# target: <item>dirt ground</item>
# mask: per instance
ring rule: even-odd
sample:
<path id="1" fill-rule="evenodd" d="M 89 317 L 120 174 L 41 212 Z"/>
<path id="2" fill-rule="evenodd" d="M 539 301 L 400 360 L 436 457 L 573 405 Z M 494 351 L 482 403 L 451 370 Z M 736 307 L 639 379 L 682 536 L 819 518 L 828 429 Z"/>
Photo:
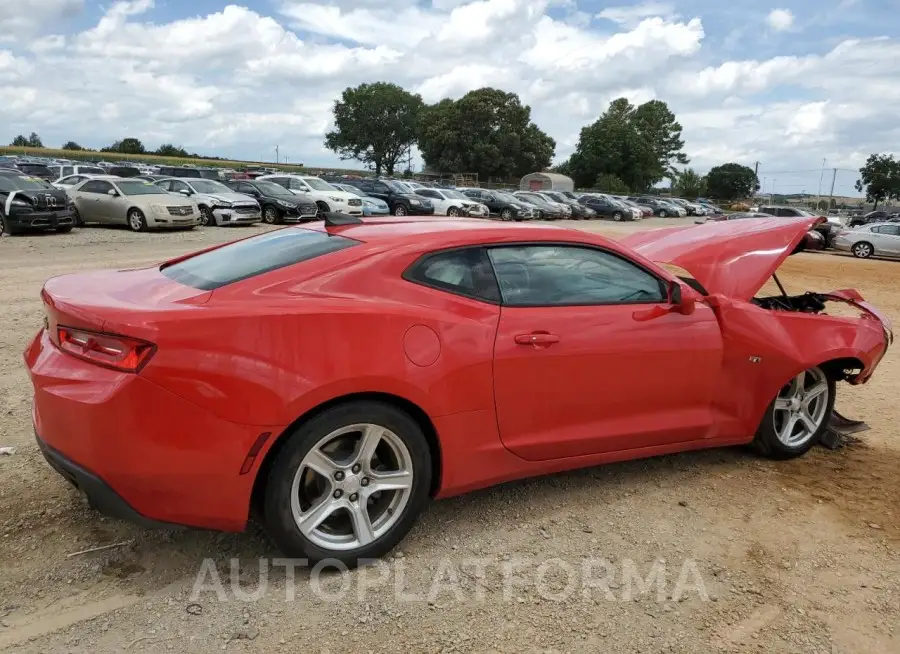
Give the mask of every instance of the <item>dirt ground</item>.
<path id="1" fill-rule="evenodd" d="M 0 238 L 0 446 L 15 446 L 15 454 L 0 457 L 0 650 L 19 652 L 301 651 L 308 652 L 637 652 L 900 653 L 900 456 L 896 406 L 900 391 L 900 358 L 897 346 L 889 351 L 871 382 L 862 387 L 839 386 L 838 409 L 847 416 L 866 420 L 873 429 L 837 452 L 818 448 L 802 459 L 780 463 L 760 459 L 740 449 L 700 452 L 608 466 L 520 482 L 433 504 L 398 551 L 382 565 L 342 575 L 287 574 L 283 565 L 259 567 L 258 560 L 279 556 L 260 534 L 220 534 L 197 531 L 147 531 L 101 517 L 85 507 L 77 493 L 44 462 L 34 442 L 30 422 L 31 391 L 20 353 L 41 323 L 40 287 L 49 276 L 92 268 L 135 267 L 265 228 L 254 227 L 235 232 L 222 228 L 172 234 L 139 234 L 107 229 L 83 229 L 69 235 Z M 854 287 L 892 316 L 900 316 L 899 263 L 817 253 L 794 256 L 783 267 L 782 280 L 796 292 Z M 588 226 L 611 235 L 660 223 L 653 220 L 626 226 L 595 223 Z M 216 561 L 204 591 L 190 597 L 206 558 Z M 584 563 L 607 559 L 606 575 L 587 570 Z M 210 583 L 216 570 L 226 591 L 220 602 Z M 121 543 L 126 545 L 69 557 L 80 550 Z M 248 598 L 262 578 L 268 582 L 260 598 Z M 470 563 L 486 558 L 484 575 Z M 230 559 L 240 561 L 231 578 Z M 339 595 L 342 582 L 352 590 Z"/>

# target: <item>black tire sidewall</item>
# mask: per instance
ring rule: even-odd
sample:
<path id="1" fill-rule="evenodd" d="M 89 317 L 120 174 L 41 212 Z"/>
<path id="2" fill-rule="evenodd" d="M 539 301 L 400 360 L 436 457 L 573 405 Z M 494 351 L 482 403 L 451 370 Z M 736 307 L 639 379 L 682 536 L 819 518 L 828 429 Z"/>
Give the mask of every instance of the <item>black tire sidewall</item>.
<path id="1" fill-rule="evenodd" d="M 147 226 L 146 219 L 142 211 L 138 209 L 133 209 L 128 212 L 127 219 L 128 227 L 131 231 L 136 232 L 147 231 Z M 139 229 L 134 229 L 132 225 L 131 219 L 131 215 L 136 212 L 141 216 L 141 224 Z"/>
<path id="2" fill-rule="evenodd" d="M 307 559 L 311 564 L 327 559 L 340 561 L 349 568 L 357 566 L 362 560 L 380 558 L 392 550 L 405 536 L 429 501 L 432 473 L 429 446 L 420 427 L 408 414 L 389 404 L 377 401 L 363 400 L 335 406 L 322 412 L 298 427 L 288 438 L 271 467 L 266 484 L 263 513 L 266 529 L 272 539 L 286 556 Z M 378 424 L 391 430 L 402 440 L 408 449 L 414 466 L 414 477 L 411 495 L 401 517 L 387 533 L 367 546 L 350 551 L 334 551 L 321 548 L 308 540 L 300 531 L 293 518 L 290 506 L 290 496 L 293 478 L 303 458 L 318 441 L 329 433 L 344 426 L 364 422 Z"/>
<path id="3" fill-rule="evenodd" d="M 399 204 L 394 207 L 393 214 L 395 216 L 408 216 L 409 212 L 404 205 Z"/>
<path id="4" fill-rule="evenodd" d="M 826 380 L 829 395 L 824 418 L 816 433 L 802 445 L 795 447 L 786 446 L 778 439 L 775 429 L 773 417 L 774 413 L 775 397 L 767 408 L 752 443 L 754 449 L 763 456 L 773 459 L 789 459 L 798 457 L 803 455 L 819 442 L 823 433 L 828 427 L 828 421 L 834 407 L 836 396 L 836 381 L 826 374 Z"/>
<path id="5" fill-rule="evenodd" d="M 860 242 L 855 244 L 852 248 L 852 252 L 855 257 L 860 258 L 868 258 L 872 256 L 874 252 L 874 248 L 869 243 L 865 242 Z M 861 246 L 868 246 L 868 252 L 865 254 L 858 254 L 856 249 Z"/>
<path id="6" fill-rule="evenodd" d="M 501 211 L 500 216 L 502 220 L 508 220 L 506 221 L 512 220 L 513 216 L 512 210 L 511 210 L 507 208 Z"/>

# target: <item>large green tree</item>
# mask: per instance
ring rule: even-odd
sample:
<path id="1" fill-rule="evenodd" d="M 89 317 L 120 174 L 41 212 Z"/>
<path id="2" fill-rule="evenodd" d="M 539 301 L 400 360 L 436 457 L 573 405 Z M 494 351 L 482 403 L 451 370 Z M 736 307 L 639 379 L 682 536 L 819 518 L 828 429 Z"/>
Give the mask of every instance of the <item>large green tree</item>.
<path id="1" fill-rule="evenodd" d="M 63 144 L 62 149 L 65 150 L 71 150 L 77 151 L 85 149 L 81 145 L 71 140 Z"/>
<path id="2" fill-rule="evenodd" d="M 111 145 L 101 150 L 105 152 L 113 152 L 127 154 L 145 154 L 146 150 L 144 144 L 138 139 L 133 137 L 129 137 L 118 141 L 116 141 Z"/>
<path id="3" fill-rule="evenodd" d="M 675 176 L 675 164 L 687 164 L 689 160 L 683 152 L 682 128 L 665 102 L 653 100 L 635 107 L 625 98 L 619 98 L 611 102 L 606 112 L 593 123 L 582 128 L 576 149 L 567 165 L 577 186 L 588 186 L 602 174 L 614 175 L 622 179 L 629 188 L 635 191 L 644 191 L 665 178 Z"/>
<path id="4" fill-rule="evenodd" d="M 427 108 L 422 116 L 418 144 L 424 160 L 429 167 L 442 172 L 477 173 L 480 179 L 517 177 L 549 168 L 555 149 L 556 142 L 532 122 L 530 107 L 521 103 L 518 95 L 493 88 L 482 88 L 469 92 L 457 100 L 446 99 Z"/>
<path id="5" fill-rule="evenodd" d="M 11 146 L 18 147 L 26 147 L 43 148 L 44 146 L 41 139 L 37 133 L 33 132 L 27 137 L 21 134 L 15 137 L 11 143 Z"/>
<path id="6" fill-rule="evenodd" d="M 405 157 L 416 140 L 419 119 L 424 106 L 421 96 L 413 94 L 394 84 L 378 82 L 345 89 L 340 99 L 335 102 L 333 110 L 335 128 L 326 134 L 325 146 L 336 153 L 343 159 L 355 159 L 374 168 L 376 174 L 393 174 L 397 166 Z"/>
<path id="7" fill-rule="evenodd" d="M 891 199 L 900 198 L 900 161 L 895 160 L 893 155 L 877 154 L 871 154 L 865 164 L 860 170 L 860 178 L 855 185 L 857 191 L 865 193 L 868 202 L 874 202 L 876 209 L 879 202 Z"/>
<path id="8" fill-rule="evenodd" d="M 673 185 L 673 192 L 678 196 L 688 198 L 694 198 L 706 195 L 706 179 L 691 168 L 687 168 L 676 175 Z"/>
<path id="9" fill-rule="evenodd" d="M 170 143 L 166 143 L 161 145 L 154 153 L 154 154 L 162 156 L 187 158 L 191 155 L 183 148 Z"/>
<path id="10" fill-rule="evenodd" d="M 735 163 L 727 163 L 711 169 L 706 177 L 707 192 L 710 196 L 719 200 L 730 201 L 748 198 L 760 188 L 757 175 L 752 168 Z"/>

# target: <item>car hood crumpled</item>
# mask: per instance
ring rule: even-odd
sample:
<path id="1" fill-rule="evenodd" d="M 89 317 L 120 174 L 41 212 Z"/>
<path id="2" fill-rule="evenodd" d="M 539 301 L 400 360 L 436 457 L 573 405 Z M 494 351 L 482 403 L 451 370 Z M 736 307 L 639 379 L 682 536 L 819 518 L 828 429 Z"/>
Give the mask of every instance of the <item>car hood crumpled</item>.
<path id="1" fill-rule="evenodd" d="M 790 219 L 774 217 L 705 223 L 691 226 L 665 228 L 638 232 L 622 238 L 621 242 L 651 261 L 678 266 L 689 272 L 710 293 L 720 293 L 726 296 L 745 301 L 751 299 L 783 262 L 800 244 L 808 230 L 824 220 L 819 217 Z"/>

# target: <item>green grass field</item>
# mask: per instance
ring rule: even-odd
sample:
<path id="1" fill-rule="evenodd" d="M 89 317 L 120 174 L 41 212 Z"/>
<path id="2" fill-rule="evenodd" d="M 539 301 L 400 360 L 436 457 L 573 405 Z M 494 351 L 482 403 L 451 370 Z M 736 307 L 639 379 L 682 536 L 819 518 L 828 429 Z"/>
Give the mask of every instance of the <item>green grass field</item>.
<path id="1" fill-rule="evenodd" d="M 125 161 L 142 162 L 152 165 L 177 165 L 192 164 L 198 166 L 202 166 L 237 169 L 246 165 L 275 166 L 284 171 L 312 173 L 325 170 L 340 173 L 351 173 L 360 174 L 365 172 L 357 169 L 323 168 L 289 164 L 275 164 L 271 162 L 237 161 L 171 157 L 160 156 L 148 154 L 140 155 L 132 155 L 108 152 L 84 151 L 43 148 L 0 146 L 0 155 L 24 155 L 41 157 L 69 159 L 79 161 Z"/>

